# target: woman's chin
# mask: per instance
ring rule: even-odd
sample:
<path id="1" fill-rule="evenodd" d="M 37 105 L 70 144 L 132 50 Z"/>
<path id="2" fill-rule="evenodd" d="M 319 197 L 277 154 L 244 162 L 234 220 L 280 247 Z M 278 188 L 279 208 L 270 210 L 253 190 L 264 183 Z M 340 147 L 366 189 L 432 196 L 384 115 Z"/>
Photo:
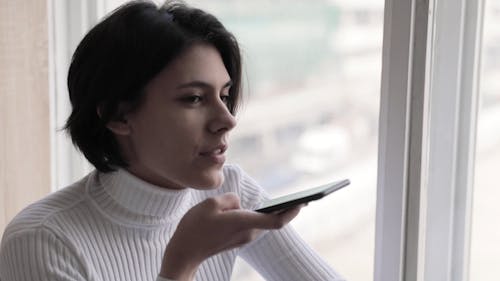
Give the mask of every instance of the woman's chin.
<path id="1" fill-rule="evenodd" d="M 196 189 L 203 190 L 217 189 L 218 188 L 223 184 L 224 180 L 224 176 L 222 172 L 218 173 L 216 173 L 204 176 L 191 185 L 191 187 Z"/>

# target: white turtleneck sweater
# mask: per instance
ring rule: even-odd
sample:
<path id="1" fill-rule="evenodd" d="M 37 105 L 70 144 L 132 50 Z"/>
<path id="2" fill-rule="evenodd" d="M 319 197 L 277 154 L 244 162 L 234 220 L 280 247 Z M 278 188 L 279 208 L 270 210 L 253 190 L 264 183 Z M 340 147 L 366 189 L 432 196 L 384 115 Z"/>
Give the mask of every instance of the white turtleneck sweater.
<path id="1" fill-rule="evenodd" d="M 216 190 L 202 191 L 188 188 L 183 190 L 169 190 L 151 185 L 123 170 L 106 174 L 95 171 L 76 183 L 50 195 L 28 207 L 15 217 L 4 232 L 0 249 L 0 281 L 71 280 L 113 281 L 166 280 L 158 277 L 164 250 L 178 223 L 188 209 L 207 198 L 228 192 L 234 192 L 239 195 L 242 207 L 248 209 L 256 207 L 265 197 L 261 188 L 237 166 L 226 165 L 224 169 L 225 183 Z M 267 280 L 305 281 L 334 280 L 344 280 L 309 247 L 299 237 L 288 225 L 280 230 L 267 232 L 259 238 L 243 247 L 223 252 L 204 261 L 198 269 L 195 280 L 200 281 L 204 280 L 219 281 L 230 280 L 235 259 L 238 255 L 245 260 Z"/>

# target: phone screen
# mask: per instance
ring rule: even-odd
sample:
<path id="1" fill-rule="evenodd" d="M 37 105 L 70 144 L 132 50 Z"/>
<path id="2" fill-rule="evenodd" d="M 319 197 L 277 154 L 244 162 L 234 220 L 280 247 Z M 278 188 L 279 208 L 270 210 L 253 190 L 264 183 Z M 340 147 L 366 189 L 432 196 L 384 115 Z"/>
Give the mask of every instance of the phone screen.
<path id="1" fill-rule="evenodd" d="M 287 209 L 297 205 L 309 202 L 313 200 L 317 200 L 325 196 L 350 184 L 350 181 L 346 179 L 346 180 L 337 181 L 302 191 L 280 197 L 265 202 L 255 211 L 267 213 Z"/>

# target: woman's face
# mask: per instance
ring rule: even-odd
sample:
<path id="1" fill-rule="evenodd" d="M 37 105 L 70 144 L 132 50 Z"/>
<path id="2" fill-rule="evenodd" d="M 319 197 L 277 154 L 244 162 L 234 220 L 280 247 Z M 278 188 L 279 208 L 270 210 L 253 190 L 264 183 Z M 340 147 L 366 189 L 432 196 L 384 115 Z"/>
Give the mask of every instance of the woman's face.
<path id="1" fill-rule="evenodd" d="M 226 102 L 231 84 L 231 79 L 218 52 L 213 46 L 206 44 L 194 44 L 170 63 L 145 86 L 145 97 L 140 107 L 135 111 L 126 115 L 122 125 L 122 130 L 114 130 L 125 157 L 129 163 L 128 171 L 149 183 L 164 187 L 176 189 L 188 187 L 203 189 L 219 187 L 223 181 L 222 167 L 225 160 L 228 133 L 237 123 L 227 107 Z"/>

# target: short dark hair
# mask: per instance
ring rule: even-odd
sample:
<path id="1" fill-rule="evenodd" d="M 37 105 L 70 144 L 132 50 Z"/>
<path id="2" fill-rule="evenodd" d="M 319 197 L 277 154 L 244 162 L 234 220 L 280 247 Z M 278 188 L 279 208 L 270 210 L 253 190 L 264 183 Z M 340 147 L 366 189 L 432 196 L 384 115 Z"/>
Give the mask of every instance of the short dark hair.
<path id="1" fill-rule="evenodd" d="M 195 43 L 204 42 L 212 45 L 218 50 L 232 81 L 229 97 L 228 106 L 231 113 L 235 114 L 240 99 L 241 85 L 241 58 L 237 40 L 214 16 L 201 10 L 190 7 L 183 3 L 169 1 L 160 7 L 149 1 L 132 1 L 116 9 L 87 33 L 74 52 L 68 75 L 68 88 L 72 111 L 64 126 L 74 144 L 99 171 L 108 172 L 127 165 L 114 134 L 105 126 L 111 121 L 122 120 L 125 113 L 132 112 L 141 105 L 145 85 L 163 69 L 166 65 L 187 48 Z"/>

